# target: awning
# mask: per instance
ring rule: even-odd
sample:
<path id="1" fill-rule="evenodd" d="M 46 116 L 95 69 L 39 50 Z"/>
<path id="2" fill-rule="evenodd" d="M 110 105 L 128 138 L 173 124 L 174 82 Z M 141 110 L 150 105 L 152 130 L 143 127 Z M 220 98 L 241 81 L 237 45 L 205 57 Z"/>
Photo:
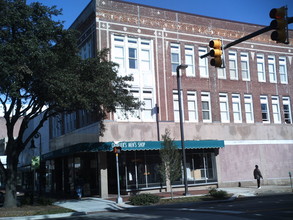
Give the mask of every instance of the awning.
<path id="1" fill-rule="evenodd" d="M 109 151 L 113 151 L 113 148 L 119 146 L 122 151 L 130 151 L 153 150 L 161 150 L 163 141 L 135 141 L 127 142 L 121 141 L 123 142 L 108 142 L 86 143 L 82 143 L 71 146 L 50 152 L 46 154 L 42 155 L 42 159 L 50 159 L 74 154 L 75 153 L 90 152 Z M 197 149 L 218 148 L 224 148 L 224 140 L 185 140 L 184 143 L 185 149 Z M 181 141 L 174 141 L 174 142 L 178 149 L 182 149 Z"/>

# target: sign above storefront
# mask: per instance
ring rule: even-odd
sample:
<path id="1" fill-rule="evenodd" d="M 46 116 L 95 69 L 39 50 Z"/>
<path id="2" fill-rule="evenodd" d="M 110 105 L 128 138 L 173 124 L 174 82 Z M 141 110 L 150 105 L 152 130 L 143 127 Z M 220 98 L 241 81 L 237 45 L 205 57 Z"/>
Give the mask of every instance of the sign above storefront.
<path id="1" fill-rule="evenodd" d="M 86 143 L 82 143 L 71 146 L 54 151 L 48 153 L 42 156 L 42 159 L 50 159 L 63 156 L 70 155 L 75 153 L 88 152 L 111 151 L 113 151 L 114 147 L 121 147 L 121 151 L 129 151 L 152 150 L 160 150 L 163 146 L 163 142 L 159 141 L 124 141 L 118 142 L 108 142 Z M 184 142 L 186 149 L 199 149 L 216 148 L 220 148 L 224 147 L 224 140 L 188 140 Z M 181 150 L 181 141 L 174 141 L 175 145 Z"/>

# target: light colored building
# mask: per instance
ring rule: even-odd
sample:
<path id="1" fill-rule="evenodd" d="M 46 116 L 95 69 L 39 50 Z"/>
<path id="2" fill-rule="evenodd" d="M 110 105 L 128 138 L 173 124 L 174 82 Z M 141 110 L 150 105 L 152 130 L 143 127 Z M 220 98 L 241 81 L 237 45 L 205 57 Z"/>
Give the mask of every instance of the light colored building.
<path id="1" fill-rule="evenodd" d="M 96 49 L 110 48 L 109 59 L 119 64 L 119 76 L 133 74 L 131 93 L 145 104 L 133 115 L 123 116 L 122 110 L 118 108 L 116 113 L 110 114 L 105 122 L 106 128 L 103 136 L 98 136 L 99 125 L 94 114 L 83 111 L 50 119 L 50 152 L 43 157 L 46 162 L 48 175 L 52 176 L 49 187 L 52 192 L 73 193 L 76 181 L 82 179 L 85 194 L 99 194 L 102 198 L 117 191 L 115 159 L 112 147 L 118 145 L 122 147 L 120 158 L 121 190 L 126 193 L 147 190 L 165 190 L 165 185 L 158 174 L 160 137 L 168 128 L 180 149 L 180 140 L 179 109 L 176 70 L 177 66 L 183 63 L 188 65 L 187 69 L 181 71 L 185 140 L 186 147 L 187 177 L 189 187 L 207 186 L 217 184 L 222 186 L 254 184 L 253 173 L 254 166 L 258 164 L 263 174 L 265 184 L 289 184 L 288 172 L 293 170 L 292 86 L 293 74 L 292 62 L 293 50 L 292 45 L 277 44 L 271 40 L 268 32 L 230 48 L 225 51 L 226 69 L 215 68 L 209 65 L 209 58 L 200 59 L 200 56 L 209 51 L 208 44 L 211 39 L 222 39 L 225 45 L 264 27 L 257 25 L 219 19 L 114 0 L 92 0 L 70 27 L 80 31 L 79 45 L 82 58 L 94 57 Z M 183 177 L 172 184 L 176 187 L 183 187 Z M 289 35 L 293 37 L 293 32 L 289 30 Z"/>

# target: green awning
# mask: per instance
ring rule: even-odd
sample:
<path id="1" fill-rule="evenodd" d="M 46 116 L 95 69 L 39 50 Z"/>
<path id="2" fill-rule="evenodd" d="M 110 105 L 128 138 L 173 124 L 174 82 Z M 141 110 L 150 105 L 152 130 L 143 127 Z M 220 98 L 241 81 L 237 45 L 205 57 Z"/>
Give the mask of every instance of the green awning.
<path id="1" fill-rule="evenodd" d="M 86 143 L 82 143 L 71 146 L 50 152 L 46 154 L 42 155 L 42 159 L 50 159 L 63 156 L 70 155 L 77 153 L 86 152 L 112 151 L 113 151 L 113 148 L 119 146 L 122 151 L 130 151 L 153 150 L 161 150 L 163 142 L 159 141 L 133 141 L 127 142 L 121 141 L 123 142 L 108 142 Z M 197 149 L 218 148 L 224 148 L 224 140 L 188 140 L 184 142 L 185 149 Z M 181 141 L 174 141 L 178 149 L 182 149 Z"/>

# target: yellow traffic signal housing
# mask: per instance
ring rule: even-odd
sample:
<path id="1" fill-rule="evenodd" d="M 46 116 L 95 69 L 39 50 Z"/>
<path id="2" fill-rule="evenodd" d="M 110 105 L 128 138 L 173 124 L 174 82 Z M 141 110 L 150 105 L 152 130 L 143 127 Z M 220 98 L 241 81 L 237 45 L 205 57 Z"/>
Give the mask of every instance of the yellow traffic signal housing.
<path id="1" fill-rule="evenodd" d="M 279 43 L 283 43 L 287 44 L 289 43 L 288 38 L 288 32 L 287 13 L 287 7 L 283 6 L 285 7 L 277 8 L 275 8 L 270 11 L 270 17 L 274 19 L 276 19 L 271 21 L 270 26 L 272 28 L 276 30 L 271 33 L 271 39 Z"/>
<path id="2" fill-rule="evenodd" d="M 210 56 L 214 57 L 210 62 L 211 65 L 217 67 L 222 67 L 223 62 L 222 59 L 222 53 L 223 55 L 222 46 L 222 41 L 219 39 L 215 39 L 217 40 L 211 40 L 209 43 L 209 45 L 212 49 L 213 48 L 210 52 Z"/>

